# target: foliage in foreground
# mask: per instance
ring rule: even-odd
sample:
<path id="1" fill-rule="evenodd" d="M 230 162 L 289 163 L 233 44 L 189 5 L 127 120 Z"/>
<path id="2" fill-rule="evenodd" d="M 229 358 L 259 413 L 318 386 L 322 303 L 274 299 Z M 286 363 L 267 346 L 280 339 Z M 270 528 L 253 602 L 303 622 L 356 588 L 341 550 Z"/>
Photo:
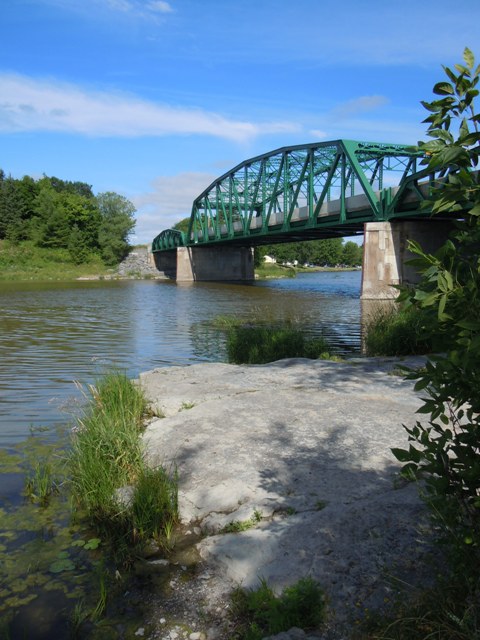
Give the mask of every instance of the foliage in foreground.
<path id="1" fill-rule="evenodd" d="M 232 595 L 233 612 L 236 619 L 236 629 L 235 640 L 260 640 L 266 636 L 286 631 L 293 627 L 308 629 L 317 628 L 325 619 L 325 606 L 324 595 L 318 584 L 312 578 L 303 578 L 293 585 L 285 589 L 278 597 L 263 579 L 257 590 L 250 590 L 239 588 L 234 591 Z"/>
<path id="2" fill-rule="evenodd" d="M 146 409 L 146 401 L 141 389 L 130 381 L 125 374 L 113 372 L 105 375 L 96 386 L 90 387 L 89 402 L 74 434 L 69 462 L 73 495 L 92 523 L 102 536 L 119 539 L 126 543 L 141 543 L 152 537 L 162 543 L 162 536 L 169 531 L 178 518 L 177 489 L 176 477 L 167 473 L 163 468 L 147 469 L 143 456 L 140 437 Z M 125 487 L 133 487 L 133 494 L 126 499 L 121 498 L 118 490 Z"/>
<path id="3" fill-rule="evenodd" d="M 328 352 L 328 346 L 324 338 L 306 338 L 300 330 L 294 327 L 248 326 L 235 324 L 227 329 L 227 353 L 229 362 L 237 364 L 262 364 L 288 358 L 301 357 L 315 359 Z"/>
<path id="4" fill-rule="evenodd" d="M 463 65 L 455 65 L 455 71 L 445 67 L 448 82 L 437 83 L 433 91 L 442 98 L 423 105 L 432 113 L 425 121 L 430 123 L 428 133 L 433 140 L 419 145 L 427 154 L 429 169 L 450 166 L 446 182 L 439 181 L 434 192 L 434 212 L 465 211 L 464 217 L 443 246 L 435 255 L 426 254 L 416 243 L 409 248 L 418 256 L 414 262 L 422 275 L 421 281 L 413 291 L 403 291 L 400 300 L 436 320 L 438 334 L 445 337 L 448 348 L 444 356 L 431 357 L 423 371 L 411 373 L 408 377 L 417 381 L 414 389 L 425 392 L 424 403 L 419 412 L 430 416 L 427 426 L 419 422 L 407 429 L 410 445 L 408 450 L 394 449 L 395 456 L 404 464 L 403 473 L 424 479 L 427 501 L 444 540 L 453 552 L 454 570 L 470 577 L 474 589 L 480 573 L 480 182 L 477 170 L 480 150 L 479 114 L 475 114 L 474 99 L 478 94 L 476 86 L 480 77 L 480 65 L 475 69 L 473 53 L 465 48 Z"/>
<path id="5" fill-rule="evenodd" d="M 410 593 L 408 601 L 398 607 L 393 617 L 385 616 L 371 615 L 367 621 L 362 624 L 359 632 L 353 635 L 355 640 L 480 640 L 480 610 L 478 604 L 478 596 L 464 580 L 462 575 L 456 575 L 451 577 L 445 577 L 433 588 L 420 594 Z"/>

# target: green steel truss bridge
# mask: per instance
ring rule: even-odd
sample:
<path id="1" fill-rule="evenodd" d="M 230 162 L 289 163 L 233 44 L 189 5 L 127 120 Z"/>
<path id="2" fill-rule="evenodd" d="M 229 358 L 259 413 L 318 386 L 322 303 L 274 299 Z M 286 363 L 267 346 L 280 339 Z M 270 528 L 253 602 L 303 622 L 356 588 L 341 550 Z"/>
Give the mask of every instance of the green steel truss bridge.
<path id="1" fill-rule="evenodd" d="M 333 141 L 286 147 L 246 160 L 217 179 L 194 200 L 187 233 L 168 228 L 155 237 L 152 244 L 152 252 L 168 251 L 180 247 L 233 244 L 247 246 L 321 238 L 351 236 L 363 233 L 364 223 L 389 221 L 429 215 L 419 205 L 430 195 L 432 179 L 439 179 L 422 168 L 423 154 L 411 146 L 396 144 L 360 142 L 348 140 Z"/>

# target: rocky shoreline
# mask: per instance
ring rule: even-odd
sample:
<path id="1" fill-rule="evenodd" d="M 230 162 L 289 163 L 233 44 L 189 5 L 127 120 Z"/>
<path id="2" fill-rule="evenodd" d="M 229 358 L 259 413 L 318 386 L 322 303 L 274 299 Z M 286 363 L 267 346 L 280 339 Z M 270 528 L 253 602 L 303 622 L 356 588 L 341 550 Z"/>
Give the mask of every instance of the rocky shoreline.
<path id="1" fill-rule="evenodd" d="M 170 598 L 152 602 L 151 637 L 161 640 L 189 639 L 226 640 L 230 639 L 229 594 L 236 586 L 255 587 L 263 577 L 278 591 L 307 575 L 318 581 L 326 593 L 329 623 L 309 636 L 296 629 L 278 639 L 314 637 L 332 640 L 348 639 L 353 626 L 373 612 L 387 610 L 398 599 L 402 584 L 408 584 L 411 592 L 431 582 L 435 570 L 428 562 L 431 552 L 427 513 L 415 486 L 399 482 L 399 465 L 391 453 L 391 447 L 407 447 L 407 436 L 401 424 L 414 424 L 420 401 L 411 384 L 399 375 L 397 359 L 359 359 L 343 362 L 288 360 L 261 366 L 206 364 L 156 370 L 140 375 L 140 382 L 155 411 L 165 417 L 151 421 L 144 436 L 147 455 L 152 465 L 176 466 L 179 477 L 179 507 L 185 534 L 193 537 L 184 566 L 180 551 L 176 561 L 180 569 L 170 577 Z"/>

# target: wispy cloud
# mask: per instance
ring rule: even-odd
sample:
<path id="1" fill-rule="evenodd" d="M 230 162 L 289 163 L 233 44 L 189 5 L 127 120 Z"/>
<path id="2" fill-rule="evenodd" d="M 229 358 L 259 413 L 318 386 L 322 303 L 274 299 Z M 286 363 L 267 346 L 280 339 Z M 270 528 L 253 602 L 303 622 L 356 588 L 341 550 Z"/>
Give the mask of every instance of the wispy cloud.
<path id="1" fill-rule="evenodd" d="M 170 3 L 163 0 L 152 0 L 148 2 L 133 0 L 96 0 L 97 4 L 105 6 L 108 9 L 112 11 L 117 11 L 130 14 L 134 16 L 143 17 L 148 17 L 152 14 L 163 14 L 172 13 L 174 10 Z"/>
<path id="2" fill-rule="evenodd" d="M 163 229 L 169 228 L 184 218 L 190 216 L 193 200 L 202 193 L 217 176 L 212 174 L 197 172 L 185 172 L 172 176 L 159 176 L 151 184 L 151 189 L 148 193 L 136 195 L 130 198 L 138 211 L 135 234 L 137 242 L 148 242 Z"/>
<path id="3" fill-rule="evenodd" d="M 325 131 L 318 129 L 312 129 L 309 131 L 309 135 L 316 140 L 321 140 L 327 137 L 327 133 Z"/>
<path id="4" fill-rule="evenodd" d="M 144 19 L 154 19 L 166 14 L 173 13 L 175 10 L 170 3 L 164 0 L 151 0 L 147 2 L 143 0 L 39 0 L 46 4 L 54 6 L 67 11 L 72 11 L 93 17 L 98 16 L 98 12 L 106 12 L 110 14 L 128 14 L 129 17 Z"/>
<path id="5" fill-rule="evenodd" d="M 146 4 L 147 8 L 154 12 L 165 13 L 170 13 L 174 11 L 169 3 L 162 0 L 154 0 Z"/>
<path id="6" fill-rule="evenodd" d="M 208 135 L 243 142 L 264 134 L 297 131 L 299 126 L 288 122 L 271 122 L 257 123 L 230 119 L 220 114 L 200 109 L 184 108 L 158 104 L 127 94 L 89 91 L 78 86 L 51 81 L 38 80 L 12 74 L 0 74 L 0 132 L 50 131 L 102 137 L 108 136 L 125 137 L 178 135 Z"/>
<path id="7" fill-rule="evenodd" d="M 336 118 L 351 118 L 351 117 L 361 113 L 366 113 L 374 111 L 388 104 L 390 100 L 386 97 L 381 95 L 372 95 L 370 96 L 362 96 L 337 105 L 333 111 L 332 115 Z"/>

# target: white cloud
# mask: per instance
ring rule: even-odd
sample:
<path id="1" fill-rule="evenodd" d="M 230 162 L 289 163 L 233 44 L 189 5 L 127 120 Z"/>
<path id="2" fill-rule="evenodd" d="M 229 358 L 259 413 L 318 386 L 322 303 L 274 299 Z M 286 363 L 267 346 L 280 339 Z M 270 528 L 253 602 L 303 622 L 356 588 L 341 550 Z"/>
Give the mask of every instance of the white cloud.
<path id="1" fill-rule="evenodd" d="M 371 96 L 361 96 L 338 105 L 334 110 L 332 115 L 336 118 L 349 118 L 357 114 L 371 112 L 389 103 L 389 99 L 387 97 L 380 95 L 373 95 Z"/>
<path id="2" fill-rule="evenodd" d="M 127 137 L 199 134 L 224 138 L 239 142 L 244 142 L 262 134 L 298 131 L 298 126 L 287 122 L 256 123 L 234 120 L 209 111 L 158 104 L 130 95 L 114 93 L 88 91 L 74 85 L 34 79 L 14 74 L 0 74 L 0 132 L 50 131 L 102 137 L 106 136 Z"/>
<path id="3" fill-rule="evenodd" d="M 169 13 L 173 12 L 173 9 L 169 3 L 162 0 L 153 0 L 147 4 L 147 8 L 154 12 L 165 13 Z"/>
<path id="4" fill-rule="evenodd" d="M 325 131 L 317 129 L 313 129 L 308 132 L 310 136 L 316 140 L 321 140 L 327 137 L 327 133 Z"/>
<path id="5" fill-rule="evenodd" d="M 147 193 L 134 196 L 129 198 L 137 209 L 137 222 L 135 232 L 135 242 L 146 243 L 151 241 L 160 231 L 171 227 L 182 219 L 190 216 L 193 201 L 218 177 L 212 174 L 196 172 L 186 172 L 172 176 L 159 176 L 151 184 L 152 190 Z"/>

